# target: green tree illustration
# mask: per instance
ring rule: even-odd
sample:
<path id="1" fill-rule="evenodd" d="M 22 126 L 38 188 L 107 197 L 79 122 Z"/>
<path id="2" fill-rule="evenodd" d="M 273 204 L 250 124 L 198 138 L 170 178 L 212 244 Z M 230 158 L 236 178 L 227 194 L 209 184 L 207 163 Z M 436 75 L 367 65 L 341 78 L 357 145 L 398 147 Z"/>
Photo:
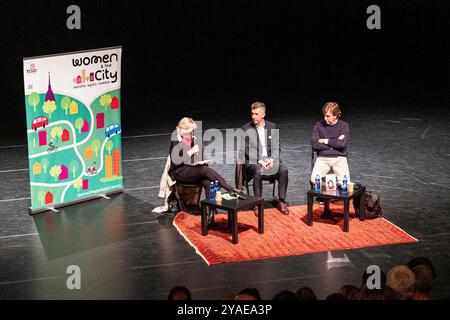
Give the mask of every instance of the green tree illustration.
<path id="1" fill-rule="evenodd" d="M 60 166 L 54 165 L 56 166 L 52 166 L 50 170 L 50 174 L 55 180 L 56 182 L 57 180 L 57 179 L 61 173 L 62 171 L 61 166 Z"/>
<path id="2" fill-rule="evenodd" d="M 34 92 L 30 94 L 28 98 L 28 101 L 31 106 L 33 106 L 34 110 L 34 112 L 36 112 L 36 108 L 40 101 L 40 97 L 38 93 Z"/>
<path id="3" fill-rule="evenodd" d="M 110 104 L 112 100 L 111 96 L 107 94 L 103 94 L 105 95 L 102 95 L 100 99 L 100 103 L 105 109 L 105 111 Z"/>
<path id="4" fill-rule="evenodd" d="M 113 149 L 114 145 L 112 141 L 110 139 L 106 144 L 106 146 L 105 146 L 107 150 L 109 153 L 110 156 L 111 154 L 111 150 Z"/>
<path id="5" fill-rule="evenodd" d="M 61 137 L 62 135 L 62 127 L 58 126 L 52 128 L 50 133 L 51 137 L 57 141 L 56 137 Z"/>
<path id="6" fill-rule="evenodd" d="M 45 174 L 46 172 L 47 174 L 47 168 L 49 164 L 49 160 L 47 158 L 43 158 L 42 160 L 41 158 L 41 164 L 43 168 Z"/>
<path id="7" fill-rule="evenodd" d="M 70 109 L 71 99 L 68 97 L 64 97 L 61 101 L 61 107 L 64 111 L 65 109 L 65 113 L 67 116 L 68 112 L 69 107 Z"/>
<path id="8" fill-rule="evenodd" d="M 50 120 L 52 114 L 57 108 L 55 101 L 49 100 L 47 100 L 42 107 L 43 111 L 48 114 Z"/>
<path id="9" fill-rule="evenodd" d="M 82 129 L 84 123 L 84 119 L 80 117 L 78 118 L 77 118 L 75 122 L 75 126 L 79 131 L 79 133 L 81 133 L 81 129 Z"/>
<path id="10" fill-rule="evenodd" d="M 94 139 L 91 145 L 95 155 L 95 157 L 98 157 L 98 151 L 99 151 L 101 147 L 101 143 L 99 139 L 95 139 L 95 141 Z"/>
<path id="11" fill-rule="evenodd" d="M 40 205 L 44 205 L 45 196 L 45 192 L 43 191 L 39 191 L 37 195 L 37 197 L 38 201 L 42 204 Z"/>
<path id="12" fill-rule="evenodd" d="M 82 180 L 78 179 L 73 182 L 73 186 L 77 189 L 78 192 L 81 187 L 82 185 Z"/>
<path id="13" fill-rule="evenodd" d="M 76 175 L 76 172 L 79 167 L 78 161 L 74 160 L 70 163 L 69 168 L 69 169 L 72 173 L 73 177 L 77 176 Z"/>

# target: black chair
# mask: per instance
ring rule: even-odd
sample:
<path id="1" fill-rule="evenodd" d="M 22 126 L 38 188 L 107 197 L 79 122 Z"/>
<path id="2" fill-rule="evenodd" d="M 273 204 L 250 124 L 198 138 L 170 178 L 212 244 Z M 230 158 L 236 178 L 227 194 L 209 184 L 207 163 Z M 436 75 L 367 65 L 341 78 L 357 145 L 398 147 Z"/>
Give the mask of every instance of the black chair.
<path id="1" fill-rule="evenodd" d="M 174 186 L 174 193 L 179 205 L 181 211 L 185 210 L 182 199 L 183 198 L 185 205 L 195 205 L 200 208 L 200 203 L 203 186 L 199 184 L 191 184 L 176 182 Z M 184 191 L 188 189 L 192 189 L 189 191 Z M 180 194 L 180 188 L 182 192 Z M 194 189 L 194 191 L 191 190 Z"/>
<path id="2" fill-rule="evenodd" d="M 278 199 L 275 195 L 276 183 L 276 177 L 272 175 L 273 176 L 263 176 L 262 180 L 265 181 L 269 182 L 265 184 L 263 182 L 263 186 L 272 184 L 273 185 L 272 192 L 272 196 L 275 200 L 279 200 Z M 243 177 L 244 177 L 243 181 L 246 188 L 247 194 L 250 194 L 250 186 L 252 186 L 252 184 L 250 182 L 254 179 L 247 179 L 247 174 L 245 169 L 244 168 Z"/>

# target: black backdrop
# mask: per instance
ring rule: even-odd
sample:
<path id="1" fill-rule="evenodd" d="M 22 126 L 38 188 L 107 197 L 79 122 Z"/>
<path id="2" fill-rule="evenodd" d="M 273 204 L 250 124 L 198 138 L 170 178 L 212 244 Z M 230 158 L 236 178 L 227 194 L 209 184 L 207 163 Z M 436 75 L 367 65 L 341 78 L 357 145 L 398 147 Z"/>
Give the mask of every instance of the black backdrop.
<path id="1" fill-rule="evenodd" d="M 270 102 L 278 108 L 306 108 L 331 99 L 350 104 L 357 101 L 358 109 L 374 103 L 391 109 L 393 103 L 415 105 L 427 104 L 448 105 L 449 69 L 448 42 L 449 36 L 448 13 L 444 8 L 445 1 L 419 0 L 399 1 L 309 1 L 219 0 L 87 1 L 5 0 L 0 5 L 2 42 L 1 59 L 3 75 L 0 79 L 2 96 L 1 117 L 10 119 L 3 128 L 14 131 L 25 129 L 22 66 L 23 57 L 119 45 L 123 45 L 122 86 L 122 114 L 124 126 L 145 125 L 144 117 L 140 116 L 143 109 L 155 121 L 169 116 L 168 110 L 178 113 L 197 109 L 218 108 L 230 110 L 246 110 L 251 102 L 258 99 Z M 366 26 L 366 7 L 375 3 L 381 7 L 382 30 L 368 30 Z M 66 25 L 66 9 L 72 3 L 81 7 L 82 30 L 67 30 Z M 281 101 L 297 101 L 293 105 Z"/>

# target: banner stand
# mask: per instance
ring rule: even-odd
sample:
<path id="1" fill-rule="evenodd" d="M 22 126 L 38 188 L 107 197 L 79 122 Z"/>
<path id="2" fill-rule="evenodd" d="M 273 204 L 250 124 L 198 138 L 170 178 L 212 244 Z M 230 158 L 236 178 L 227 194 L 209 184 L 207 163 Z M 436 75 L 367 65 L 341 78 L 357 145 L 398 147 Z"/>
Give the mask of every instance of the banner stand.
<path id="1" fill-rule="evenodd" d="M 31 205 L 29 209 L 29 214 L 49 211 L 58 212 L 56 208 L 89 200 L 102 198 L 111 199 L 107 196 L 124 190 L 122 160 L 123 152 L 121 138 L 122 129 L 121 122 L 121 60 L 122 48 L 119 46 L 27 58 L 23 58 L 23 67 L 28 149 Z"/>
<path id="2" fill-rule="evenodd" d="M 123 189 L 119 189 L 121 190 L 116 190 L 105 194 L 92 196 L 90 197 L 63 203 L 59 205 L 50 207 L 46 207 L 38 209 L 39 210 L 34 210 L 33 211 L 31 207 L 28 208 L 29 214 L 30 215 L 32 215 L 48 211 L 58 212 L 60 211 L 56 208 L 61 208 L 66 206 L 84 202 L 87 201 L 103 198 L 110 200 L 111 198 L 107 196 L 123 192 Z"/>

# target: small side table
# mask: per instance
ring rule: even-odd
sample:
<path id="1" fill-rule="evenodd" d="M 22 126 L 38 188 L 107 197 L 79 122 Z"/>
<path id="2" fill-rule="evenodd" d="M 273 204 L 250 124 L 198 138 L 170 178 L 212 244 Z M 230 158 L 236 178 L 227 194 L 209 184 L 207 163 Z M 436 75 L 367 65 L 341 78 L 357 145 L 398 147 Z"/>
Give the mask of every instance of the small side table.
<path id="1" fill-rule="evenodd" d="M 319 197 L 324 199 L 324 213 L 330 213 L 329 204 L 332 199 L 344 201 L 344 231 L 349 233 L 349 201 L 357 197 L 360 197 L 359 216 L 359 220 L 365 220 L 365 187 L 361 186 L 360 188 L 356 189 L 352 192 L 348 192 L 344 193 L 340 188 L 334 191 L 328 191 L 323 187 L 320 192 L 317 192 L 313 189 L 307 192 L 307 224 L 312 227 L 313 223 L 313 197 Z"/>
<path id="2" fill-rule="evenodd" d="M 263 234 L 264 232 L 264 199 L 262 198 L 249 195 L 244 195 L 246 199 L 239 199 L 227 200 L 223 199 L 220 201 L 211 201 L 208 199 L 201 200 L 201 211 L 202 235 L 205 236 L 208 234 L 208 219 L 207 208 L 227 210 L 228 214 L 228 224 L 232 232 L 232 244 L 238 244 L 238 219 L 237 221 L 238 211 L 252 209 L 256 206 L 258 206 L 258 233 Z"/>

